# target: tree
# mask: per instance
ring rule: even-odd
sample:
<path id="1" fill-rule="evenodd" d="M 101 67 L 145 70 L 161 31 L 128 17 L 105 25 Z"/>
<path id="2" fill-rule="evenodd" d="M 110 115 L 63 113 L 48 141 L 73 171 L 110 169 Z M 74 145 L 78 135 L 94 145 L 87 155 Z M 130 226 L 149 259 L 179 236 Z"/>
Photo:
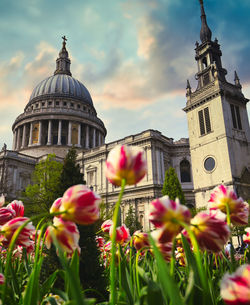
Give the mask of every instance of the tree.
<path id="1" fill-rule="evenodd" d="M 63 164 L 55 160 L 55 154 L 49 154 L 45 160 L 41 160 L 36 166 L 32 176 L 32 180 L 33 184 L 27 186 L 23 194 L 24 198 L 22 198 L 25 204 L 26 214 L 29 216 L 35 213 L 40 213 L 44 211 L 48 212 L 50 208 L 55 199 L 59 198 L 59 188 L 60 178 Z"/>
<path id="2" fill-rule="evenodd" d="M 164 195 L 168 195 L 170 199 L 175 200 L 176 198 L 180 198 L 179 199 L 182 204 L 185 204 L 185 199 L 184 194 L 182 190 L 181 185 L 179 181 L 176 173 L 174 168 L 172 167 L 171 167 L 166 171 L 165 176 L 165 180 L 163 185 L 162 194 Z"/>
<path id="3" fill-rule="evenodd" d="M 99 291 L 103 295 L 107 295 L 106 290 L 107 282 L 104 276 L 104 271 L 103 267 L 99 264 L 99 253 L 96 242 L 95 238 L 96 236 L 95 232 L 97 231 L 96 224 L 88 226 L 78 225 L 78 228 L 80 235 L 79 245 L 81 249 L 80 260 L 79 272 L 82 285 L 84 289 L 91 289 L 85 294 L 91 297 L 101 297 L 93 291 Z M 80 168 L 76 161 L 77 155 L 76 149 L 73 146 L 68 152 L 64 160 L 60 180 L 60 192 L 61 196 L 70 187 L 74 185 L 81 184 L 85 184 L 85 181 L 83 179 L 83 175 L 80 171 Z"/>
<path id="4" fill-rule="evenodd" d="M 135 231 L 143 229 L 142 228 L 142 225 L 140 223 L 137 218 L 134 210 L 131 204 L 129 207 L 129 209 L 127 215 L 125 219 L 125 224 L 127 228 L 129 228 L 131 236 Z"/>
<path id="5" fill-rule="evenodd" d="M 60 191 L 61 197 L 65 191 L 70 187 L 77 184 L 85 184 L 85 182 L 83 179 L 83 175 L 80 171 L 80 167 L 79 166 L 76 162 L 77 154 L 76 150 L 73 146 L 68 152 L 65 158 L 64 159 L 63 166 L 60 178 Z"/>

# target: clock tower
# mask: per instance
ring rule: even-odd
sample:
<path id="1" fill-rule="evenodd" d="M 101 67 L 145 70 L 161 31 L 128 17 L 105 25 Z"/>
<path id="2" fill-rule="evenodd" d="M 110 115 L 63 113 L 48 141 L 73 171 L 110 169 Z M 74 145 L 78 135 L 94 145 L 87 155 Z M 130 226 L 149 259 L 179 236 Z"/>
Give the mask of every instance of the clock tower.
<path id="1" fill-rule="evenodd" d="M 246 105 L 249 100 L 243 95 L 239 78 L 236 72 L 234 74 L 234 84 L 227 82 L 226 77 L 227 71 L 223 68 L 221 59 L 222 53 L 217 39 L 212 40 L 212 33 L 207 24 L 203 0 L 199 0 L 201 9 L 201 25 L 200 38 L 201 42 L 196 42 L 195 52 L 195 60 L 197 61 L 198 71 L 195 76 L 198 82 L 197 89 L 192 91 L 189 81 L 187 81 L 187 90 L 186 94 L 187 100 L 186 106 L 184 109 L 187 115 L 192 166 L 196 207 L 206 206 L 214 187 L 222 183 L 230 187 L 236 191 L 238 195 L 244 198 L 245 200 L 250 199 L 250 130 Z"/>

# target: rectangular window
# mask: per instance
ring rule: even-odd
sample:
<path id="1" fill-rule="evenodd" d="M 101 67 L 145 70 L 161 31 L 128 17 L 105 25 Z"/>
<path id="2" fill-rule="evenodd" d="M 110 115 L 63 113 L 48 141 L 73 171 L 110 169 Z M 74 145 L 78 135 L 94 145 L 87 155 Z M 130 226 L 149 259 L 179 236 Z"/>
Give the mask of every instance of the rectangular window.
<path id="1" fill-rule="evenodd" d="M 207 133 L 211 132 L 211 126 L 210 122 L 209 111 L 208 107 L 204 109 L 205 120 L 206 130 Z"/>
<path id="2" fill-rule="evenodd" d="M 240 114 L 239 106 L 238 106 L 231 104 L 230 105 L 232 118 L 233 126 L 236 129 L 242 130 L 242 126 Z"/>
<path id="3" fill-rule="evenodd" d="M 199 111 L 198 113 L 200 129 L 200 134 L 203 135 L 208 133 L 211 132 L 211 125 L 209 113 L 209 108 L 207 107 L 204 109 Z"/>
<path id="4" fill-rule="evenodd" d="M 199 118 L 200 129 L 200 133 L 201 135 L 205 134 L 205 128 L 203 115 L 203 111 L 202 110 L 198 112 Z"/>
<path id="5" fill-rule="evenodd" d="M 236 112 L 236 116 L 238 125 L 238 129 L 242 130 L 242 127 L 240 115 L 239 106 L 235 106 Z"/>

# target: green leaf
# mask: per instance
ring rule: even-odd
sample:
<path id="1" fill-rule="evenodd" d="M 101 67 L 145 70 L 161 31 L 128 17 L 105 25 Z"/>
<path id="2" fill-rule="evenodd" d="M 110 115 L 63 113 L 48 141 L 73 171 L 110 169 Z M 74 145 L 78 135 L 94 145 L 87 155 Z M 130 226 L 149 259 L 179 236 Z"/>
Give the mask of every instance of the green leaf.
<path id="1" fill-rule="evenodd" d="M 160 282 L 162 287 L 162 291 L 164 296 L 166 300 L 170 299 L 172 305 L 184 305 L 184 303 L 177 285 L 173 276 L 172 278 L 170 274 L 169 268 L 166 264 L 166 263 L 158 249 L 153 239 L 149 233 L 149 238 L 150 242 L 153 247 L 153 249 L 155 256 L 156 262 L 158 269 L 158 273 Z"/>
<path id="2" fill-rule="evenodd" d="M 156 305 L 154 304 L 160 305 L 164 305 L 164 302 L 161 290 L 159 286 L 154 282 L 150 280 L 147 287 L 147 304 L 150 305 Z"/>
<path id="3" fill-rule="evenodd" d="M 45 295 L 49 293 L 49 292 L 53 286 L 56 280 L 57 276 L 59 272 L 59 270 L 56 270 L 55 272 L 51 274 L 47 280 L 43 283 L 40 289 L 40 300 L 42 300 L 42 299 Z"/>

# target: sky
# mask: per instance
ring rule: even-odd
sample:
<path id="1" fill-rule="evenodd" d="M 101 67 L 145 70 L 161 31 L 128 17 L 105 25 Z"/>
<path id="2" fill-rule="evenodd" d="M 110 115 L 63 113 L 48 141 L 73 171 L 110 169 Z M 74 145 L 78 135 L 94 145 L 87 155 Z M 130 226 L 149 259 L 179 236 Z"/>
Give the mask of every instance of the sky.
<path id="1" fill-rule="evenodd" d="M 186 115 L 183 109 L 186 103 L 186 80 L 190 80 L 191 88 L 195 90 L 197 83 L 194 76 L 197 71 L 197 66 L 194 56 L 195 41 L 200 41 L 199 35 L 201 26 L 199 0 L 35 0 L 0 0 L 0 150 L 4 142 L 10 150 L 12 146 L 12 125 L 16 117 L 23 112 L 34 87 L 45 78 L 54 74 L 55 62 L 62 45 L 62 36 L 67 35 L 67 48 L 71 61 L 72 76 L 81 81 L 88 89 L 92 97 L 98 117 L 102 119 L 107 129 L 106 143 L 148 129 L 156 129 L 166 136 L 177 140 L 188 135 Z M 250 46 L 249 32 L 250 26 L 250 0 L 203 0 L 208 24 L 213 34 L 212 39 L 217 38 L 221 46 L 223 67 L 228 70 L 227 81 L 233 82 L 235 69 L 238 74 L 246 97 L 250 98 L 250 66 L 249 62 Z"/>

